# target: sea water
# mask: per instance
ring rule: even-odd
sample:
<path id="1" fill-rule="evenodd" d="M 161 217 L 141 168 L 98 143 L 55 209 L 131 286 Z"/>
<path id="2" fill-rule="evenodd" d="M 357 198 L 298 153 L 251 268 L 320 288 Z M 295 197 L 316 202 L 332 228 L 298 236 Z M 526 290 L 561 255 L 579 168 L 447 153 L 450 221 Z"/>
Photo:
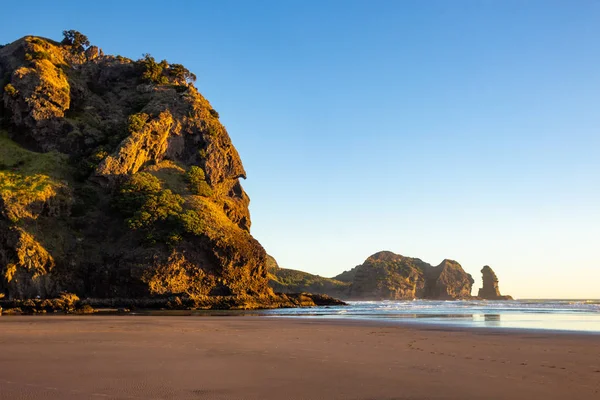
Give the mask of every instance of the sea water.
<path id="1" fill-rule="evenodd" d="M 391 322 L 429 324 L 474 328 L 478 327 L 557 330 L 600 333 L 600 300 L 534 300 L 490 301 L 474 300 L 452 301 L 411 300 L 413 301 L 350 301 L 348 306 L 340 306 L 271 310 L 265 312 L 266 315 L 285 317 L 326 318 L 362 320 L 373 320 Z"/>

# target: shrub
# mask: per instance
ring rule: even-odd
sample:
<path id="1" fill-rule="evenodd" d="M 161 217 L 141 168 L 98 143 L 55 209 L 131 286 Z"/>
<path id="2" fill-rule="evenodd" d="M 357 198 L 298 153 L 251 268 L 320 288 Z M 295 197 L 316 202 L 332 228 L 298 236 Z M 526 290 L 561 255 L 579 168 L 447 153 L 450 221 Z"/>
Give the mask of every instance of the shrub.
<path id="1" fill-rule="evenodd" d="M 192 210 L 187 210 L 179 216 L 179 221 L 184 231 L 196 235 L 200 235 L 205 232 L 205 224 L 196 211 Z"/>
<path id="2" fill-rule="evenodd" d="M 37 37 L 34 37 L 30 39 L 30 41 L 31 43 L 43 46 L 47 43 L 45 41 Z"/>
<path id="3" fill-rule="evenodd" d="M 52 56 L 47 52 L 43 51 L 36 51 L 31 55 L 32 59 L 40 59 L 40 60 L 44 59 L 51 60 Z"/>
<path id="4" fill-rule="evenodd" d="M 190 84 L 196 81 L 196 75 L 192 73 L 186 68 L 180 64 L 173 64 L 169 67 L 168 74 L 174 78 L 176 82 L 181 83 Z"/>
<path id="5" fill-rule="evenodd" d="M 186 86 L 196 81 L 196 75 L 192 73 L 181 64 L 174 64 L 170 65 L 166 60 L 162 60 L 159 64 L 150 54 L 144 54 L 142 59 L 138 60 L 137 63 L 141 72 L 141 77 L 143 81 L 156 84 L 167 84 L 172 83 L 178 86 Z M 185 89 L 180 90 L 184 91 Z"/>
<path id="6" fill-rule="evenodd" d="M 154 58 L 149 54 L 144 54 L 144 58 L 138 61 L 140 63 L 142 71 L 142 80 L 152 83 L 159 84 L 165 84 L 169 83 L 168 77 L 163 74 L 164 70 L 168 68 L 168 64 L 166 60 L 163 60 L 159 63 L 156 62 Z"/>
<path id="7" fill-rule="evenodd" d="M 167 189 L 156 195 L 151 195 L 147 196 L 141 208 L 135 212 L 133 216 L 127 220 L 128 226 L 132 229 L 149 228 L 157 222 L 167 220 L 171 217 L 177 217 L 182 211 L 183 198 Z"/>
<path id="8" fill-rule="evenodd" d="M 209 197 L 213 195 L 212 189 L 206 181 L 205 174 L 202 168 L 196 166 L 192 166 L 186 174 L 186 180 L 188 184 L 188 189 L 194 194 L 206 197 Z"/>
<path id="9" fill-rule="evenodd" d="M 148 120 L 149 119 L 149 115 L 144 113 L 139 113 L 131 115 L 130 115 L 128 119 L 128 129 L 130 133 L 133 133 L 141 131 L 141 130 Z"/>
<path id="10" fill-rule="evenodd" d="M 4 86 L 4 92 L 10 96 L 13 97 L 17 95 L 18 93 L 18 92 L 14 87 L 12 84 L 9 83 Z"/>
<path id="11" fill-rule="evenodd" d="M 146 172 L 142 172 L 133 175 L 121 188 L 117 204 L 122 213 L 129 217 L 126 220 L 128 227 L 135 230 L 140 229 L 147 229 L 153 231 L 155 223 L 163 221 L 172 222 L 176 222 L 178 215 L 183 211 L 182 206 L 184 202 L 183 198 L 169 190 L 162 190 L 160 180 L 154 176 Z"/>
<path id="12" fill-rule="evenodd" d="M 141 208 L 148 196 L 159 194 L 161 187 L 160 180 L 151 174 L 145 172 L 141 172 L 131 176 L 121 187 L 117 202 L 117 206 L 124 215 L 131 215 Z"/>
<path id="13" fill-rule="evenodd" d="M 79 52 L 79 53 L 84 52 L 86 48 L 90 46 L 90 43 L 87 37 L 79 32 L 74 30 L 63 31 L 64 40 L 61 42 L 66 45 L 70 45 L 72 48 L 72 52 L 76 53 Z"/>

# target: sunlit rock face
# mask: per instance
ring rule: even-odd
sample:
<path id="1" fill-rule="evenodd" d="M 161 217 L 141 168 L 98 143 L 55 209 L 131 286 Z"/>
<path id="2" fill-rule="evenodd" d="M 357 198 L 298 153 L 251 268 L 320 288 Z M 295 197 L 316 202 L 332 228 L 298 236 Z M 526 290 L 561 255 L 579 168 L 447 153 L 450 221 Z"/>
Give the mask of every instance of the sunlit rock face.
<path id="1" fill-rule="evenodd" d="M 449 300 L 470 298 L 473 281 L 472 277 L 463 270 L 458 262 L 451 260 L 445 260 L 439 265 L 435 267 L 417 258 L 406 257 L 387 251 L 383 251 L 375 254 L 366 259 L 364 263 L 335 277 L 339 281 L 351 283 L 348 293 L 348 298 L 368 300 L 395 300 L 420 298 L 431 299 L 445 299 Z"/>
<path id="2" fill-rule="evenodd" d="M 478 297 L 488 300 L 511 300 L 513 297 L 506 295 L 501 295 L 498 284 L 498 279 L 495 273 L 490 267 L 486 265 L 481 270 L 482 275 L 483 285 L 479 290 Z"/>
<path id="3" fill-rule="evenodd" d="M 104 55 L 97 47 L 80 48 L 39 37 L 28 36 L 0 48 L 0 292 L 8 298 L 51 297 L 67 290 L 83 297 L 124 297 L 181 296 L 201 303 L 209 297 L 228 297 L 233 305 L 259 306 L 270 302 L 274 295 L 268 284 L 265 249 L 250 234 L 249 198 L 239 182 L 246 174 L 240 158 L 217 113 L 191 82 L 191 74 L 185 68 L 148 58 L 135 61 L 119 56 Z"/>

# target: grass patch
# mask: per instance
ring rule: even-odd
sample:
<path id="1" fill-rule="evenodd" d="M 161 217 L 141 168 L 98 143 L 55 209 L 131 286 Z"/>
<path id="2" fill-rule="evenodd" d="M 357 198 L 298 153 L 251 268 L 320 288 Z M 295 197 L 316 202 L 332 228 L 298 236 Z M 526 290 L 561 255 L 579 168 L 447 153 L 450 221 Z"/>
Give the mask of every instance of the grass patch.
<path id="1" fill-rule="evenodd" d="M 61 193 L 60 197 L 64 197 L 67 185 L 64 181 L 70 177 L 70 171 L 67 156 L 56 152 L 44 153 L 37 153 L 26 150 L 8 138 L 5 132 L 0 132 L 0 196 L 3 200 L 6 211 L 10 220 L 16 222 L 24 218 L 30 218 L 35 219 L 37 212 L 33 210 L 40 207 L 31 207 L 35 203 L 45 203 Z"/>
<path id="2" fill-rule="evenodd" d="M 183 195 L 189 194 L 187 184 L 185 178 L 185 169 L 173 162 L 168 160 L 163 160 L 157 164 L 149 166 L 143 170 L 158 178 L 161 182 L 161 186 L 174 192 Z"/>
<path id="3" fill-rule="evenodd" d="M 40 153 L 30 151 L 22 147 L 10 139 L 6 132 L 0 130 L 0 171 L 5 170 L 25 176 L 32 176 L 40 174 L 56 179 L 67 180 L 72 176 L 68 162 L 68 156 L 64 154 L 56 152 Z"/>

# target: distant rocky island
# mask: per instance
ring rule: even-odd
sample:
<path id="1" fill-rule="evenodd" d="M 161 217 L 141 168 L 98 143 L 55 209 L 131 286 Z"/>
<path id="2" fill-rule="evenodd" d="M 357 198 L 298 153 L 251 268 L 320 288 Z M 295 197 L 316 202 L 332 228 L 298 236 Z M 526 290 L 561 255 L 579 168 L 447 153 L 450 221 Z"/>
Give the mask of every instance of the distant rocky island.
<path id="1" fill-rule="evenodd" d="M 326 294 L 346 300 L 395 300 L 418 299 L 452 300 L 467 299 L 506 300 L 513 299 L 509 296 L 502 296 L 499 291 L 497 277 L 489 266 L 483 268 L 483 287 L 476 298 L 471 293 L 474 280 L 470 274 L 466 273 L 458 262 L 451 260 L 444 260 L 439 266 L 433 266 L 417 258 L 406 257 L 387 251 L 381 251 L 367 258 L 363 264 L 359 265 L 332 278 L 325 278 L 299 271 L 280 268 L 272 257 L 269 265 L 270 283 L 275 290 L 285 293 L 304 291 Z"/>
<path id="2" fill-rule="evenodd" d="M 78 31 L 65 31 L 61 42 L 29 35 L 0 48 L 0 306 L 37 312 L 58 308 L 71 310 L 85 306 L 121 306 L 181 308 L 264 308 L 342 304 L 332 297 L 359 299 L 402 299 L 407 298 L 456 299 L 469 298 L 473 281 L 457 262 L 445 259 L 437 268 L 417 259 L 380 251 L 362 264 L 331 279 L 280 268 L 250 232 L 249 198 L 239 182 L 247 174 L 218 113 L 194 86 L 196 76 L 182 65 L 156 60 L 148 54 L 137 60 L 105 54 Z M 495 275 L 484 271 L 484 285 L 480 297 L 499 299 L 507 296 L 500 296 Z"/>

